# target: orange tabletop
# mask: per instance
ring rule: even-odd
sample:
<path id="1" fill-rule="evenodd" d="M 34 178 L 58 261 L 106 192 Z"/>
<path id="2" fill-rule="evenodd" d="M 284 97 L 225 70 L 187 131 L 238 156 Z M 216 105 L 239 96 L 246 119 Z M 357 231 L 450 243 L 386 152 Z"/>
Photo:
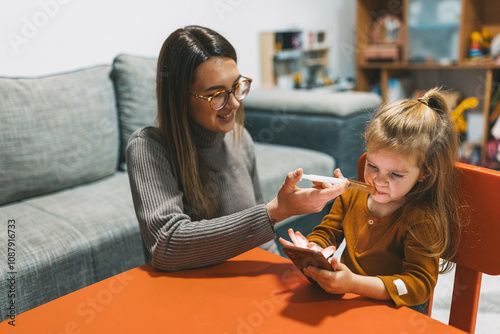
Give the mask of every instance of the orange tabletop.
<path id="1" fill-rule="evenodd" d="M 315 333 L 333 332 L 338 333 L 464 333 L 458 330 L 405 307 L 396 308 L 389 302 L 376 301 L 353 294 L 339 295 L 328 294 L 316 285 L 310 284 L 288 259 L 270 253 L 260 249 L 255 249 L 216 266 L 201 269 L 170 273 L 155 272 L 149 264 L 128 271 L 82 289 L 23 313 L 16 317 L 16 327 L 11 327 L 6 320 L 0 324 L 0 333 L 66 333 L 70 334 L 85 333 Z"/>

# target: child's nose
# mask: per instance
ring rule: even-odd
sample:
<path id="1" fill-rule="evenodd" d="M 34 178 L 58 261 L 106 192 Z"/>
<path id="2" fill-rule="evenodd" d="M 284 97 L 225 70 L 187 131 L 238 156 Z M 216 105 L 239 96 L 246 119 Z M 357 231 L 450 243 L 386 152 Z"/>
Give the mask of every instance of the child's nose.
<path id="1" fill-rule="evenodd" d="M 378 174 L 374 178 L 374 183 L 378 185 L 384 185 L 388 183 L 387 178 L 386 176 Z"/>

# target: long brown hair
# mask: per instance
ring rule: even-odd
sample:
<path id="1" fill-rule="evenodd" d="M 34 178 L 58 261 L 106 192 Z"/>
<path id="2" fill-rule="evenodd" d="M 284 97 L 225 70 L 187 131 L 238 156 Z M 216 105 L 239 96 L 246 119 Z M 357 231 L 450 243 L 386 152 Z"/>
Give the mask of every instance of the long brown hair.
<path id="1" fill-rule="evenodd" d="M 452 267 L 450 262 L 457 250 L 460 233 L 460 217 L 457 205 L 457 196 L 455 178 L 456 170 L 454 166 L 458 156 L 458 138 L 449 108 L 439 90 L 434 88 L 417 100 L 405 99 L 388 104 L 380 108 L 368 126 L 365 135 L 365 143 L 368 151 L 376 151 L 384 149 L 394 152 L 406 157 L 416 157 L 421 172 L 428 175 L 422 182 L 418 182 L 405 197 L 405 202 L 394 216 L 407 223 L 411 221 L 412 208 L 418 207 L 427 214 L 426 219 L 432 222 L 428 229 L 418 233 L 410 230 L 418 241 L 426 247 L 426 252 L 431 256 L 440 256 L 442 260 L 442 272 L 447 271 Z"/>
<path id="2" fill-rule="evenodd" d="M 157 123 L 161 134 L 166 138 L 171 156 L 171 160 L 175 176 L 184 194 L 191 211 L 207 218 L 213 217 L 216 205 L 215 199 L 204 191 L 204 180 L 200 174 L 199 161 L 197 152 L 191 132 L 188 120 L 188 113 L 190 97 L 190 88 L 195 78 L 194 74 L 199 65 L 213 57 L 220 57 L 233 59 L 236 63 L 237 59 L 235 50 L 228 40 L 216 32 L 208 28 L 197 26 L 189 26 L 179 29 L 172 33 L 165 41 L 160 52 L 157 67 L 157 102 L 158 106 Z M 236 115 L 236 122 L 242 126 L 244 117 L 241 106 Z"/>

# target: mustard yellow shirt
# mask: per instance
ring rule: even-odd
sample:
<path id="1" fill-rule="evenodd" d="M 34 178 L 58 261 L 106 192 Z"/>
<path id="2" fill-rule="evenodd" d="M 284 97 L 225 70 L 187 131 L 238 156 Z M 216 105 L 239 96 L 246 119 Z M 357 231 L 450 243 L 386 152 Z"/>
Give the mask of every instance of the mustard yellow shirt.
<path id="1" fill-rule="evenodd" d="M 428 300 L 434 290 L 439 272 L 439 257 L 430 257 L 422 254 L 423 247 L 411 233 L 419 229 L 428 228 L 429 221 L 425 219 L 425 214 L 417 208 L 411 216 L 411 222 L 404 223 L 398 218 L 391 224 L 392 216 L 378 217 L 370 212 L 367 205 L 368 199 L 368 194 L 349 189 L 336 199 L 329 214 L 324 217 L 321 224 L 315 227 L 312 233 L 306 238 L 310 241 L 315 242 L 324 248 L 333 245 L 338 246 L 345 237 L 346 247 L 340 260 L 354 273 L 367 276 L 377 276 L 382 280 L 393 301 L 398 306 L 409 306 L 421 304 Z"/>

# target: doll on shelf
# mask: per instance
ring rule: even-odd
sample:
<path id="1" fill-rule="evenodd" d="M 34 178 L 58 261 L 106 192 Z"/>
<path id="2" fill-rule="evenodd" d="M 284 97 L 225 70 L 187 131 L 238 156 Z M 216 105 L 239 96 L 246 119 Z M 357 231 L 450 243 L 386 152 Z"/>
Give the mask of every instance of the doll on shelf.
<path id="1" fill-rule="evenodd" d="M 481 32 L 482 38 L 482 48 L 483 54 L 489 56 L 490 54 L 491 49 L 492 35 L 489 29 L 485 28 L 483 28 Z"/>
<path id="2" fill-rule="evenodd" d="M 477 32 L 479 31 L 473 31 L 471 35 L 471 44 L 469 50 L 469 59 L 471 60 L 475 60 L 479 59 L 482 55 L 482 38 L 481 33 Z"/>

